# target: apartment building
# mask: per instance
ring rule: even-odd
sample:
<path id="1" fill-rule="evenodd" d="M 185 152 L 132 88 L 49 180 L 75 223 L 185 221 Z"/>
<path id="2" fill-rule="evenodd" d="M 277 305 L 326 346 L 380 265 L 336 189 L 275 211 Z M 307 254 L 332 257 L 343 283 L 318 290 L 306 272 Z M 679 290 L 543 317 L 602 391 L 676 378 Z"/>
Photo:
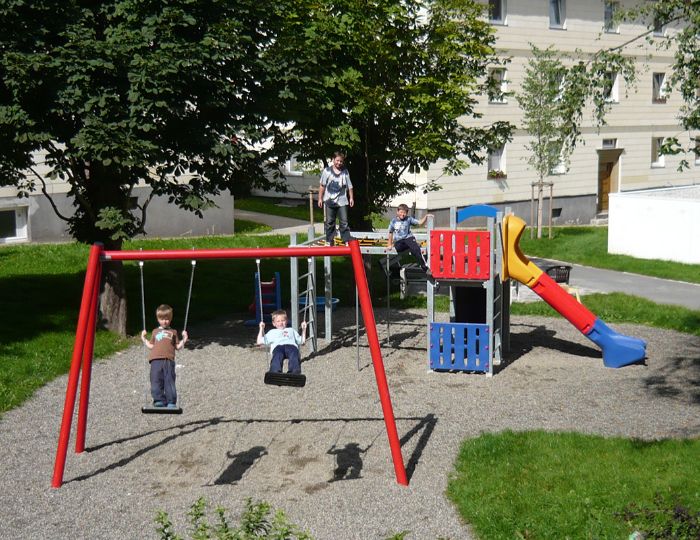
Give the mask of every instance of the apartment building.
<path id="1" fill-rule="evenodd" d="M 572 155 L 569 169 L 561 167 L 544 181 L 552 183 L 554 224 L 586 224 L 607 213 L 609 193 L 653 188 L 700 184 L 700 160 L 690 155 L 690 170 L 677 171 L 682 156 L 665 156 L 658 152 L 664 138 L 674 136 L 687 143 L 694 141 L 697 134 L 684 132 L 677 119 L 682 100 L 678 94 L 668 94 L 666 86 L 672 63 L 672 51 L 651 48 L 643 39 L 624 49 L 636 64 L 638 76 L 635 88 L 628 88 L 618 74 L 611 73 L 612 89 L 610 93 L 611 109 L 606 118 L 607 124 L 598 130 L 589 114 L 584 117 L 581 141 Z M 632 7 L 636 2 L 593 0 L 488 0 L 490 20 L 496 30 L 499 53 L 511 60 L 506 67 L 494 69 L 490 75 L 500 81 L 502 90 L 518 93 L 531 52 L 531 43 L 541 49 L 551 47 L 568 54 L 577 50 L 589 55 L 603 48 L 619 46 L 647 30 L 643 24 L 615 23 L 614 14 L 617 9 Z M 522 113 L 514 96 L 508 96 L 503 99 L 481 102 L 478 109 L 484 117 L 476 121 L 483 125 L 498 120 L 507 120 L 516 126 L 513 140 L 502 148 L 492 149 L 482 165 L 473 165 L 460 176 L 443 176 L 442 162 L 409 178 L 418 188 L 415 192 L 397 198 L 393 203 L 415 204 L 419 213 L 423 210 L 435 213 L 439 222 L 445 221 L 449 207 L 454 205 L 489 204 L 502 208 L 508 206 L 529 223 L 531 219 L 531 201 L 536 173 L 528 167 L 527 135 L 522 128 Z M 425 194 L 419 187 L 435 180 L 443 189 Z M 676 29 L 659 27 L 654 33 L 672 35 Z M 545 188 L 545 199 L 549 198 L 549 187 Z M 549 207 L 545 200 L 545 215 Z"/>

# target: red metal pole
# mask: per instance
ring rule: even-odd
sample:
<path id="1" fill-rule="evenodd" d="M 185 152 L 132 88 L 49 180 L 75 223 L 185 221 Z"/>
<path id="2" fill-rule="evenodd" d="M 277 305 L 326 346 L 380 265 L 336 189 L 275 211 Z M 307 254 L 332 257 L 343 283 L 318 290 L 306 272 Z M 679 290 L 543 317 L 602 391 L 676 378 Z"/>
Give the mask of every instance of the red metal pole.
<path id="1" fill-rule="evenodd" d="M 398 435 L 381 352 L 367 279 L 362 258 L 359 242 L 353 239 L 349 244 L 361 309 L 364 321 L 371 353 L 374 371 L 377 384 L 393 461 L 397 483 L 407 486 L 408 480 L 403 459 Z"/>
<path id="2" fill-rule="evenodd" d="M 77 423 L 75 453 L 80 453 L 84 451 L 85 445 L 87 418 L 90 391 L 91 375 L 96 327 L 96 319 L 98 307 L 99 294 L 101 283 L 102 265 L 100 264 L 97 269 L 95 278 L 89 315 L 86 330 L 86 337 L 83 352 L 83 358 L 80 397 L 78 408 L 78 419 Z"/>
<path id="3" fill-rule="evenodd" d="M 87 326 L 94 288 L 94 283 L 100 262 L 101 244 L 96 244 L 91 247 L 86 273 L 80 310 L 77 326 L 73 352 L 69 374 L 61 426 L 59 436 L 52 483 L 52 487 L 57 488 L 62 485 L 68 444 L 70 436 L 71 423 L 75 405 L 75 401 Z"/>
<path id="4" fill-rule="evenodd" d="M 349 256 L 351 252 L 348 246 L 338 246 L 328 247 L 316 246 L 303 247 L 273 248 L 238 248 L 216 249 L 184 250 L 155 250 L 133 251 L 103 251 L 102 260 L 147 260 L 170 259 L 214 259 L 219 258 L 223 259 L 242 258 L 275 258 L 329 256 Z"/>

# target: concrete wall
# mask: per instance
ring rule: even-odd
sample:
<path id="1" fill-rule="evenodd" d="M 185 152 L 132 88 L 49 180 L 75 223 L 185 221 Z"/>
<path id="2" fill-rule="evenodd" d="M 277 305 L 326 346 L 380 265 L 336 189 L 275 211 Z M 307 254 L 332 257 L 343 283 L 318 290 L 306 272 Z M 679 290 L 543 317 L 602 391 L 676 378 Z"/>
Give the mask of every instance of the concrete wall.
<path id="1" fill-rule="evenodd" d="M 203 211 L 204 217 L 200 218 L 167 202 L 167 198 L 161 197 L 155 198 L 149 205 L 146 225 L 147 237 L 177 237 L 233 234 L 233 198 L 228 192 L 215 198 L 216 207 Z M 12 206 L 19 204 L 28 205 L 28 241 L 44 242 L 73 241 L 66 228 L 65 222 L 57 217 L 47 198 L 42 195 L 38 195 L 26 199 L 4 198 L 4 204 Z M 63 193 L 55 193 L 52 198 L 60 212 L 64 215 L 70 216 L 75 211 L 71 200 Z M 142 203 L 147 195 L 148 188 L 135 188 L 134 194 Z"/>
<path id="2" fill-rule="evenodd" d="M 667 260 L 700 265 L 700 190 L 700 185 L 686 187 L 610 194 L 608 253 L 628 255 L 639 258 Z"/>

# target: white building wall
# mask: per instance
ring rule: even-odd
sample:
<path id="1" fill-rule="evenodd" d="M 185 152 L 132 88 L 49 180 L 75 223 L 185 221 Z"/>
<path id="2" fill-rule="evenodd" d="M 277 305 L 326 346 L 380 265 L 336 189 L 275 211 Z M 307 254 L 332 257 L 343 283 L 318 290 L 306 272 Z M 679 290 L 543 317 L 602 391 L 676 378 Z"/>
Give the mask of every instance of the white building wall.
<path id="1" fill-rule="evenodd" d="M 696 134 L 683 133 L 677 119 L 682 100 L 677 94 L 672 94 L 665 103 L 652 103 L 652 74 L 657 71 L 669 75 L 673 51 L 661 51 L 650 48 L 642 38 L 639 43 L 627 48 L 625 52 L 635 59 L 638 71 L 636 87 L 627 88 L 620 77 L 618 93 L 619 102 L 612 104 L 604 126 L 597 128 L 589 111 L 583 117 L 581 141 L 571 157 L 570 167 L 566 174 L 550 176 L 544 180 L 554 183 L 554 208 L 563 207 L 560 223 L 586 223 L 595 216 L 598 193 L 599 154 L 603 139 L 616 139 L 619 158 L 616 191 L 635 190 L 664 186 L 679 186 L 700 183 L 700 166 L 691 158 L 690 170 L 678 171 L 678 165 L 685 156 L 665 156 L 662 169 L 651 166 L 652 138 L 676 136 L 686 143 Z M 495 26 L 498 48 L 502 56 L 510 58 L 507 68 L 508 92 L 518 91 L 525 75 L 531 43 L 542 49 L 549 47 L 572 54 L 577 50 L 590 54 L 601 49 L 620 45 L 647 30 L 643 24 L 624 23 L 620 25 L 618 33 L 603 33 L 604 3 L 600 0 L 568 0 L 566 8 L 566 29 L 549 29 L 548 2 L 541 0 L 507 0 L 505 24 Z M 525 148 L 529 136 L 521 129 L 522 115 L 515 96 L 509 96 L 506 103 L 488 103 L 483 99 L 476 110 L 484 115 L 478 120 L 465 119 L 465 125 L 486 125 L 497 120 L 507 120 L 516 126 L 513 139 L 506 147 L 506 179 L 496 180 L 487 178 L 487 164 L 473 165 L 458 176 L 443 176 L 442 163 L 434 164 L 425 174 L 443 188 L 428 194 L 424 200 L 427 210 L 435 212 L 450 207 L 481 203 L 506 206 L 520 203 L 520 215 L 528 222 L 532 183 L 538 179 L 527 163 L 528 152 Z M 623 7 L 631 7 L 639 2 L 622 2 Z M 666 31 L 671 34 L 676 30 L 671 28 Z"/>
<path id="2" fill-rule="evenodd" d="M 608 253 L 628 255 L 639 258 L 667 260 L 691 264 L 700 264 L 700 214 L 700 186 L 691 187 L 610 194 L 610 213 L 608 235 Z"/>

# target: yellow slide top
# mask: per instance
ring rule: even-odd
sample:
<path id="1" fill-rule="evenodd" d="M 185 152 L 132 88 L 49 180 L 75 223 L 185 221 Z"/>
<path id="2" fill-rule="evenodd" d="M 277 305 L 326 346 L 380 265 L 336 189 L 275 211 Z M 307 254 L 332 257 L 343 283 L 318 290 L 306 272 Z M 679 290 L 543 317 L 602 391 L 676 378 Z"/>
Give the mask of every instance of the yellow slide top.
<path id="1" fill-rule="evenodd" d="M 541 275 L 543 271 L 527 258 L 520 249 L 519 242 L 521 236 L 526 226 L 525 222 L 520 218 L 512 214 L 504 217 L 503 224 L 504 253 L 503 262 L 503 281 L 511 277 L 531 288 Z"/>

